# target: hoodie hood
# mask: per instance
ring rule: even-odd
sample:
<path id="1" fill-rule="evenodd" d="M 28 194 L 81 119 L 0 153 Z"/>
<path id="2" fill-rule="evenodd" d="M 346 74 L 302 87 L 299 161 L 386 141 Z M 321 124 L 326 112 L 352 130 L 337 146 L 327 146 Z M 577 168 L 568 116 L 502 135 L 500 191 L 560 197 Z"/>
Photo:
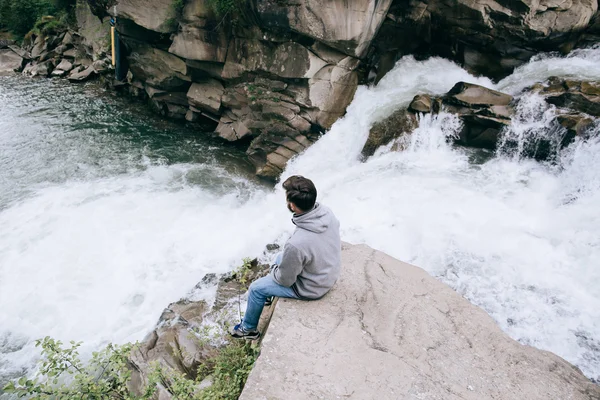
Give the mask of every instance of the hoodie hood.
<path id="1" fill-rule="evenodd" d="M 331 224 L 332 218 L 332 213 L 328 208 L 318 203 L 316 203 L 315 207 L 310 211 L 292 218 L 292 222 L 298 227 L 316 233 L 324 233 Z"/>

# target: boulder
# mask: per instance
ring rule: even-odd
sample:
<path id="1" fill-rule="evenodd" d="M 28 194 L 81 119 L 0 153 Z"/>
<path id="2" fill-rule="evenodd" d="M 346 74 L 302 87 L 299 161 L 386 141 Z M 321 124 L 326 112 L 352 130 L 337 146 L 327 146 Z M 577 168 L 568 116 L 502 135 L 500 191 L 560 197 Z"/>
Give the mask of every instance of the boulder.
<path id="1" fill-rule="evenodd" d="M 541 90 L 541 94 L 545 96 L 547 102 L 561 108 L 566 108 L 594 116 L 600 117 L 600 82 L 572 81 L 566 80 L 562 80 L 558 78 L 550 78 L 548 86 Z"/>
<path id="2" fill-rule="evenodd" d="M 187 113 L 189 108 L 186 92 L 176 92 L 152 91 L 146 84 L 146 90 L 150 96 L 150 104 L 154 111 L 163 116 L 176 119 L 185 119 Z"/>
<path id="3" fill-rule="evenodd" d="M 108 71 L 111 67 L 111 62 L 106 59 L 101 59 L 93 62 L 92 65 L 94 69 L 97 73 L 101 74 Z"/>
<path id="4" fill-rule="evenodd" d="M 463 128 L 460 133 L 458 142 L 463 145 L 482 148 L 495 149 L 501 131 L 510 124 L 514 111 L 511 105 L 513 100 L 512 96 L 477 85 L 463 82 L 458 82 L 442 99 L 442 103 L 447 111 L 457 114 L 463 122 Z"/>
<path id="5" fill-rule="evenodd" d="M 161 33 L 169 33 L 173 32 L 177 29 L 176 16 L 176 11 L 172 1 L 154 0 L 118 0 L 118 12 L 119 18 L 128 19 L 140 26 L 149 30 Z"/>
<path id="6" fill-rule="evenodd" d="M 219 114 L 221 107 L 221 101 L 224 91 L 223 85 L 217 80 L 211 79 L 201 83 L 193 83 L 187 93 L 187 97 L 189 104 L 198 108 L 215 114 Z"/>
<path id="7" fill-rule="evenodd" d="M 5 75 L 13 74 L 14 72 L 19 71 L 23 67 L 24 59 L 12 50 L 10 49 L 0 49 L 0 76 Z"/>
<path id="8" fill-rule="evenodd" d="M 204 301 L 194 302 L 183 300 L 167 306 L 159 320 L 158 327 L 150 333 L 130 356 L 130 363 L 132 371 L 131 380 L 128 387 L 135 393 L 140 395 L 149 382 L 148 376 L 152 369 L 151 363 L 157 363 L 164 368 L 175 370 L 189 377 L 194 377 L 202 360 L 215 353 L 215 349 L 201 343 L 194 334 L 192 327 L 197 327 L 201 324 L 203 315 L 208 310 Z"/>
<path id="9" fill-rule="evenodd" d="M 68 71 L 66 71 L 58 69 L 54 69 L 51 74 L 52 76 L 59 77 L 65 77 L 63 76 L 67 75 Z"/>
<path id="10" fill-rule="evenodd" d="M 30 53 L 28 52 L 24 49 L 15 45 L 8 45 L 8 48 L 25 60 L 29 60 L 32 58 Z"/>
<path id="11" fill-rule="evenodd" d="M 165 51 L 147 46 L 134 47 L 128 58 L 130 65 L 130 70 L 137 80 L 141 80 L 157 88 L 167 90 L 176 90 L 189 87 L 191 83 L 191 79 L 187 74 L 187 65 L 182 59 Z"/>
<path id="12" fill-rule="evenodd" d="M 308 302 L 289 299 L 279 299 L 262 344 L 260 353 L 239 400 L 270 399 L 417 399 L 472 400 L 491 399 L 514 400 L 541 400 L 556 399 L 589 400 L 600 398 L 600 386 L 594 384 L 582 374 L 580 370 L 555 354 L 518 343 L 502 331 L 487 313 L 420 268 L 402 262 L 364 245 L 343 244 L 341 277 L 331 291 L 321 300 Z"/>
<path id="13" fill-rule="evenodd" d="M 374 154 L 379 147 L 385 146 L 407 134 L 409 134 L 418 127 L 418 119 L 414 113 L 405 109 L 401 109 L 396 111 L 386 119 L 373 125 L 369 132 L 369 135 L 361 153 L 364 158 L 368 158 Z"/>
<path id="14" fill-rule="evenodd" d="M 70 32 L 67 32 L 63 38 L 62 43 L 62 45 L 69 46 L 71 46 L 75 44 L 75 42 L 74 33 Z M 80 29 L 84 28 L 81 26 L 85 24 L 82 24 L 79 20 L 78 22 L 79 26 L 79 30 Z M 83 10 L 81 10 L 76 13 L 78 14 L 82 13 Z M 78 18 L 81 16 L 77 14 Z"/>
<path id="15" fill-rule="evenodd" d="M 94 66 L 90 66 L 86 68 L 78 72 L 77 73 L 75 69 L 69 74 L 68 79 L 71 82 L 79 83 L 80 82 L 84 82 L 96 76 L 98 74 L 97 73 L 93 67 Z"/>
<path id="16" fill-rule="evenodd" d="M 557 115 L 557 120 L 559 124 L 567 130 L 568 135 L 564 138 L 565 145 L 569 144 L 575 136 L 586 138 L 590 136 L 597 124 L 594 119 L 584 114 L 578 113 L 569 113 L 567 114 L 561 114 Z"/>
<path id="17" fill-rule="evenodd" d="M 29 75 L 33 77 L 37 76 L 44 77 L 48 77 L 52 71 L 54 65 L 52 61 L 46 61 L 39 63 L 35 64 L 31 64 L 31 66 L 25 68 L 23 72 L 24 74 Z"/>
<path id="18" fill-rule="evenodd" d="M 335 0 L 322 1 L 310 0 L 300 2 L 272 0 L 256 0 L 256 7 L 263 26 L 273 29 L 290 30 L 312 38 L 340 51 L 347 55 L 360 58 L 365 56 L 371 42 L 383 22 L 393 0 L 353 0 L 349 1 Z"/>
<path id="19" fill-rule="evenodd" d="M 106 54 L 111 54 L 110 29 L 109 17 L 105 17 L 101 20 L 91 12 L 88 2 L 79 0 L 76 6 L 76 16 L 78 31 L 81 36 L 76 35 L 70 32 L 66 33 L 62 41 L 62 45 L 69 46 L 73 46 L 82 40 L 84 47 L 87 47 L 90 58 L 96 59 Z"/>
<path id="20" fill-rule="evenodd" d="M 434 104 L 436 104 L 429 95 L 425 95 L 421 94 L 422 95 L 416 95 L 409 105 L 409 110 L 416 113 L 429 113 L 433 111 Z"/>
<path id="21" fill-rule="evenodd" d="M 35 59 L 39 58 L 43 53 L 48 51 L 48 45 L 44 37 L 42 36 L 38 36 L 35 41 L 34 44 L 33 48 L 31 51 L 31 56 L 34 60 Z"/>
<path id="22" fill-rule="evenodd" d="M 72 59 L 75 59 L 78 55 L 78 51 L 75 49 L 71 49 L 63 51 L 62 56 L 65 57 Z"/>
<path id="23" fill-rule="evenodd" d="M 189 25 L 184 25 L 174 38 L 169 50 L 169 52 L 183 58 L 191 60 L 217 62 L 225 63 L 228 45 L 228 38 L 225 32 L 221 30 L 214 32 L 213 30 L 205 29 Z"/>

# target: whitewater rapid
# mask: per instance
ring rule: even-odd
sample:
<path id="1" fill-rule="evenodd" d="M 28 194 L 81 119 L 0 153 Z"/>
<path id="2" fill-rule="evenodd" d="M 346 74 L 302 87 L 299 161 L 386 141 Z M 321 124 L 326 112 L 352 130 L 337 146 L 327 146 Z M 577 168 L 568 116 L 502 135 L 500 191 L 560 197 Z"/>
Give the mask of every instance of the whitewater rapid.
<path id="1" fill-rule="evenodd" d="M 575 52 L 566 58 L 539 57 L 499 83 L 472 76 L 448 60 L 433 58 L 420 63 L 407 56 L 375 87 L 360 87 L 344 118 L 340 119 L 322 139 L 290 163 L 283 177 L 298 173 L 314 179 L 321 201 L 333 209 L 342 223 L 342 239 L 355 243 L 365 243 L 402 260 L 420 266 L 487 311 L 510 336 L 524 343 L 551 351 L 577 365 L 591 378 L 600 378 L 600 209 L 600 142 L 575 142 L 557 165 L 546 165 L 523 159 L 452 147 L 445 138 L 455 135 L 461 123 L 453 116 L 423 117 L 405 152 L 392 152 L 382 149 L 364 163 L 359 156 L 371 125 L 401 107 L 419 93 L 442 94 L 459 81 L 477 83 L 518 95 L 524 87 L 554 75 L 600 80 L 598 49 Z M 83 179 L 67 179 L 30 188 L 27 194 L 0 210 L 0 372 L 6 375 L 29 369 L 37 355 L 31 340 L 48 335 L 65 340 L 84 340 L 87 352 L 109 342 L 121 343 L 144 338 L 168 303 L 193 294 L 194 285 L 207 273 L 231 270 L 243 257 L 261 254 L 266 243 L 285 240 L 293 228 L 280 187 L 272 191 L 214 164 L 179 163 L 171 164 L 149 161 L 144 167 Z M 218 182 L 229 182 L 218 189 L 189 178 L 203 174 Z"/>

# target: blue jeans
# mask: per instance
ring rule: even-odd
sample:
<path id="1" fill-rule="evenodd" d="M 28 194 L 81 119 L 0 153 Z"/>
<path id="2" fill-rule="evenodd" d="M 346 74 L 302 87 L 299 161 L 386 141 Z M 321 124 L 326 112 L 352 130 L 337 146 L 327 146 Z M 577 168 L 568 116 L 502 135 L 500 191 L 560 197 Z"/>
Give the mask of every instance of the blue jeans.
<path id="1" fill-rule="evenodd" d="M 242 327 L 247 330 L 256 330 L 266 299 L 271 296 L 287 298 L 299 298 L 291 287 L 286 287 L 278 284 L 270 274 L 255 281 L 250 285 L 248 293 L 248 302 L 242 323 Z M 282 255 L 280 252 L 275 261 L 278 266 L 281 261 Z"/>

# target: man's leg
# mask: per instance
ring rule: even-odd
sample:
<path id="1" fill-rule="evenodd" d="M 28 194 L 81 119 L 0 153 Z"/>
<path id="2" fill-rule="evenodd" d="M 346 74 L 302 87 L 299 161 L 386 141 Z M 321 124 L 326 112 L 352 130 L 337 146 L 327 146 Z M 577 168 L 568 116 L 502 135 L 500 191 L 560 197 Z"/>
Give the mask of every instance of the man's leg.
<path id="1" fill-rule="evenodd" d="M 290 298 L 298 298 L 292 288 L 282 286 L 275 282 L 271 275 L 268 275 L 253 282 L 250 286 L 248 294 L 248 303 L 246 311 L 244 315 L 242 326 L 246 331 L 255 331 L 257 327 L 260 316 L 264 307 L 265 300 L 270 296 Z"/>

